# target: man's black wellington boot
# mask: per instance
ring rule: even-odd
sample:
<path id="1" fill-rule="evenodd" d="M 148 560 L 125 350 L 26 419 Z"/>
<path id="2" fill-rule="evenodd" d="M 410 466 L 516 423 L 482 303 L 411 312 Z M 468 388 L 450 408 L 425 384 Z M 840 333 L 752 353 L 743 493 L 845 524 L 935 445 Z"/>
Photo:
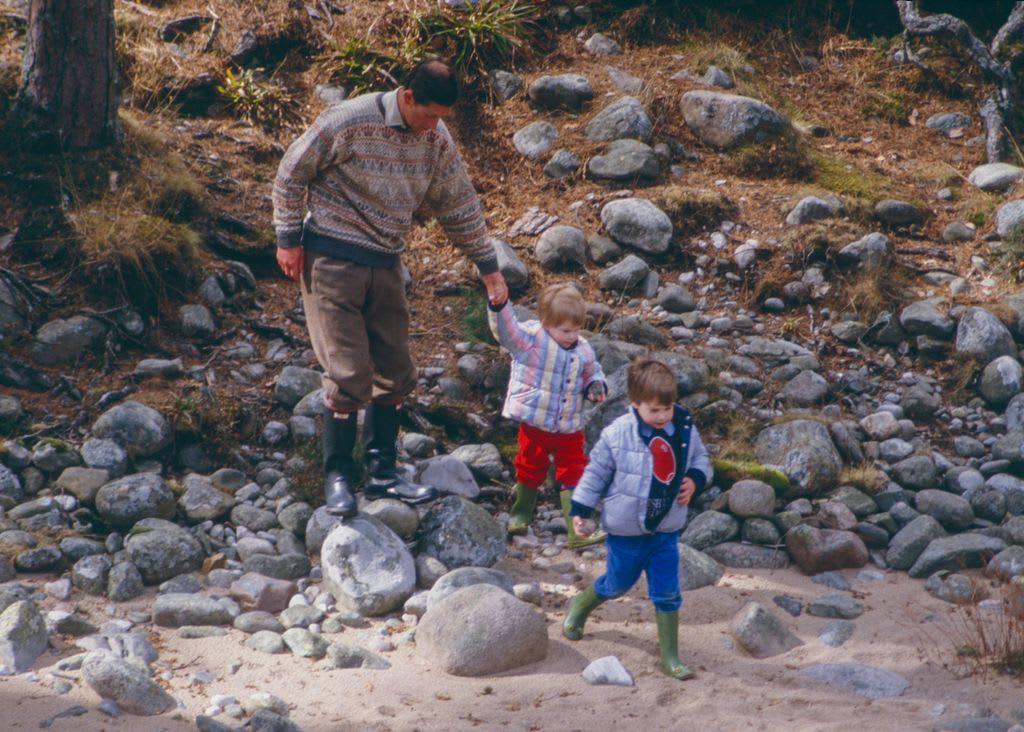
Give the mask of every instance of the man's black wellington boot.
<path id="1" fill-rule="evenodd" d="M 357 416 L 355 412 L 343 415 L 324 407 L 323 460 L 325 476 L 325 506 L 329 514 L 346 518 L 357 515 L 357 504 L 354 492 L 356 473 L 356 466 L 352 456 L 355 445 L 357 430 Z"/>
<path id="2" fill-rule="evenodd" d="M 438 497 L 435 488 L 411 482 L 399 474 L 397 467 L 397 448 L 396 444 L 399 428 L 399 418 L 397 406 L 372 403 L 367 407 L 364 422 L 364 435 L 365 455 L 368 477 L 364 487 L 364 493 L 368 498 L 392 497 L 411 504 L 425 503 Z"/>

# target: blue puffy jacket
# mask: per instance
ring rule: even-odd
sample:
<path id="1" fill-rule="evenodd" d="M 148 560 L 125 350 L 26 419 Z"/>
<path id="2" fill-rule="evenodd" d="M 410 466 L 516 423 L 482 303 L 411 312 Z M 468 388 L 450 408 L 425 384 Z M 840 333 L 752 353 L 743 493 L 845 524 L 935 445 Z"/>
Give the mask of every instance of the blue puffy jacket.
<path id="1" fill-rule="evenodd" d="M 645 527 L 647 504 L 652 478 L 652 457 L 649 448 L 640 434 L 640 423 L 634 409 L 630 409 L 602 431 L 601 436 L 589 455 L 589 461 L 583 476 L 573 492 L 572 501 L 593 509 L 603 500 L 601 519 L 602 528 L 609 534 L 624 536 L 646 535 L 651 533 Z M 690 431 L 689 441 L 683 447 L 684 460 L 683 475 L 693 478 L 700 491 L 712 478 L 710 458 L 695 426 Z M 669 512 L 658 525 L 656 532 L 672 532 L 681 530 L 687 523 L 688 508 L 674 502 Z M 693 422 L 688 411 L 676 404 L 674 422 Z"/>

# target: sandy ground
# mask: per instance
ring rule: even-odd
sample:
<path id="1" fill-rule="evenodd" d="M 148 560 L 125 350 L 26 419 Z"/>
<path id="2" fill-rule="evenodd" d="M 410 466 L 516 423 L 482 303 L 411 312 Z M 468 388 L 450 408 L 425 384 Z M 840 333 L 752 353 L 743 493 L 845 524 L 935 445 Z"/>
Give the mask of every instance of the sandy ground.
<path id="1" fill-rule="evenodd" d="M 871 584 L 856 580 L 857 571 L 843 572 L 866 607 L 852 638 L 841 648 L 831 648 L 815 638 L 830 620 L 805 614 L 793 619 L 772 603 L 772 596 L 785 593 L 807 601 L 829 591 L 794 570 L 728 571 L 718 586 L 685 593 L 680 628 L 681 656 L 699 675 L 688 682 L 673 681 L 656 671 L 656 631 L 643 582 L 628 595 L 596 609 L 583 640 L 571 644 L 559 634 L 565 598 L 574 591 L 550 570 L 533 569 L 526 560 L 507 560 L 499 566 L 520 581 L 539 580 L 546 593 L 543 609 L 550 623 L 548 656 L 545 661 L 494 677 L 460 678 L 446 675 L 417 656 L 414 646 L 404 646 L 387 655 L 393 666 L 389 671 L 323 670 L 317 662 L 288 655 L 264 655 L 243 647 L 244 634 L 233 629 L 223 638 L 181 640 L 172 629 L 159 629 L 157 671 L 171 670 L 170 691 L 185 707 L 179 712 L 152 718 L 125 716 L 114 721 L 95 710 L 99 698 L 72 672 L 73 691 L 58 697 L 50 690 L 52 665 L 75 648 L 41 657 L 30 674 L 0 679 L 3 730 L 38 729 L 40 721 L 77 703 L 91 709 L 85 716 L 56 720 L 49 729 L 88 732 L 103 730 L 189 730 L 215 694 L 232 694 L 241 700 L 258 691 L 271 691 L 291 704 L 291 717 L 308 732 L 447 730 L 601 731 L 616 730 L 930 730 L 937 721 L 961 717 L 959 703 L 988 707 L 1005 721 L 1024 698 L 1019 680 L 998 676 L 960 678 L 946 667 L 953 607 L 926 594 L 922 582 L 894 572 Z M 806 643 L 774 659 L 756 660 L 733 647 L 726 627 L 734 614 L 750 599 L 766 605 Z M 871 700 L 799 677 L 797 670 L 809 663 L 856 661 L 899 672 L 912 683 L 899 698 Z M 590 686 L 579 675 L 590 660 L 615 654 L 636 679 L 634 687 Z M 147 606 L 146 598 L 116 606 L 76 594 L 71 600 L 95 622 Z M 574 561 L 586 581 L 600 573 L 603 562 L 583 560 L 565 552 L 554 562 Z M 328 637 L 348 643 L 365 643 L 375 631 L 373 626 Z M 190 684 L 191 673 L 210 670 L 219 674 L 212 684 Z"/>

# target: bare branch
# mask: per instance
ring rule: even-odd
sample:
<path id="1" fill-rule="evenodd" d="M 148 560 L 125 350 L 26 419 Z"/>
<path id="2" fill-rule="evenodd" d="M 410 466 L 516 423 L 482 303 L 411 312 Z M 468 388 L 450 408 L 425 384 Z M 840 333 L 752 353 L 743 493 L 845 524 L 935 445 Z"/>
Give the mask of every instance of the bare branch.
<path id="1" fill-rule="evenodd" d="M 919 3 L 911 0 L 896 0 L 902 24 L 908 33 L 919 36 L 938 36 L 947 35 L 957 40 L 968 54 L 988 76 L 1002 83 L 1009 83 L 1011 79 L 1008 70 L 996 61 L 985 44 L 976 37 L 964 21 L 954 16 L 946 14 L 938 14 L 922 17 L 919 13 Z"/>
<path id="2" fill-rule="evenodd" d="M 1004 44 L 1010 41 L 1024 29 L 1024 2 L 1016 2 L 1014 7 L 1007 20 L 997 33 L 991 45 L 991 50 L 992 56 L 997 58 Z"/>

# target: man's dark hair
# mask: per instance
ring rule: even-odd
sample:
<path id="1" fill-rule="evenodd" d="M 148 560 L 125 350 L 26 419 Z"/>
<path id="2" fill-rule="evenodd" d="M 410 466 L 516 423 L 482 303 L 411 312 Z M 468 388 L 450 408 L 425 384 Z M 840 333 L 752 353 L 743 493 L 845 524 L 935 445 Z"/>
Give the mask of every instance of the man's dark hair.
<path id="1" fill-rule="evenodd" d="M 405 80 L 405 87 L 412 90 L 414 101 L 418 104 L 423 105 L 433 103 L 448 107 L 454 106 L 459 96 L 459 85 L 457 77 L 451 66 L 437 57 L 425 59 L 416 64 L 411 70 Z"/>

